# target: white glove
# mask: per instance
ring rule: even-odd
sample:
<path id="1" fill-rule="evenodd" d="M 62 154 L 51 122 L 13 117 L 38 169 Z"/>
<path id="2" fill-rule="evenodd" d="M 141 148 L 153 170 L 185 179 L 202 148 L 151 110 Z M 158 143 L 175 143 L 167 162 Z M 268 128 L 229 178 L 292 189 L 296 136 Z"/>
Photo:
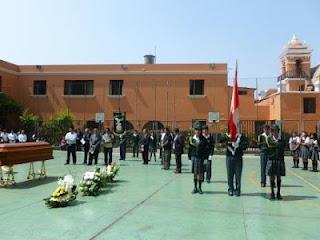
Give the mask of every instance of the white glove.
<path id="1" fill-rule="evenodd" d="M 209 160 L 211 161 L 212 159 L 212 155 L 210 155 L 208 159 Z"/>

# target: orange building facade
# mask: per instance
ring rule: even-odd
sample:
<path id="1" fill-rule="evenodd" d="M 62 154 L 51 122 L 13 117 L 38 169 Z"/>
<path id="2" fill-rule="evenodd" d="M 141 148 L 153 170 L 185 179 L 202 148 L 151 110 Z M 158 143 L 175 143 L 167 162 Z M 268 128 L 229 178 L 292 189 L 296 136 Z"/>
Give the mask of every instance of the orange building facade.
<path id="1" fill-rule="evenodd" d="M 154 64 L 154 56 L 146 55 L 144 64 L 94 65 L 16 65 L 0 60 L 0 91 L 13 97 L 31 112 L 39 115 L 42 120 L 49 119 L 62 110 L 71 112 L 75 119 L 74 123 L 75 127 L 93 126 L 96 120 L 96 114 L 104 116 L 103 123 L 104 127 L 111 127 L 113 122 L 113 112 L 119 111 L 125 112 L 128 125 L 139 130 L 143 128 L 156 128 L 163 126 L 178 127 L 184 130 L 188 130 L 196 119 L 207 123 L 213 132 L 219 133 L 225 131 L 227 126 L 232 88 L 228 83 L 228 77 L 227 64 L 222 63 L 214 64 Z M 282 122 L 283 131 L 289 132 L 305 130 L 311 132 L 319 131 L 320 112 L 317 108 L 320 104 L 320 67 L 312 68 L 310 63 L 311 51 L 308 46 L 294 37 L 286 46 L 280 57 L 281 74 L 278 79 L 278 88 L 263 93 L 259 99 L 255 99 L 255 89 L 239 87 L 241 131 L 245 133 L 257 134 L 265 122 Z"/>

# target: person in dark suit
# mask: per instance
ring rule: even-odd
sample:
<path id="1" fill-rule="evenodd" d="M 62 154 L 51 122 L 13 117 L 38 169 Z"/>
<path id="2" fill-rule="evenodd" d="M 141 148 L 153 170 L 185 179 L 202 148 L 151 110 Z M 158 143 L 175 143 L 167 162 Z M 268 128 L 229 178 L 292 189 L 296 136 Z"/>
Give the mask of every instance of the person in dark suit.
<path id="1" fill-rule="evenodd" d="M 165 170 L 169 170 L 170 168 L 171 156 L 172 148 L 173 138 L 168 127 L 165 128 L 165 133 L 162 144 L 163 152 L 162 151 L 163 163 L 163 169 Z"/>
<path id="2" fill-rule="evenodd" d="M 142 147 L 143 164 L 148 164 L 149 160 L 148 157 L 149 153 L 150 137 L 148 133 L 147 129 L 143 129 L 143 134 L 142 143 Z"/>
<path id="3" fill-rule="evenodd" d="M 119 137 L 120 153 L 120 160 L 125 160 L 126 158 L 126 145 L 127 139 L 125 134 L 121 134 Z"/>
<path id="4" fill-rule="evenodd" d="M 141 141 L 140 136 L 137 130 L 134 130 L 132 137 L 133 154 L 133 158 L 137 157 L 138 159 L 139 155 L 139 149 L 140 139 Z"/>
<path id="5" fill-rule="evenodd" d="M 173 146 L 174 151 L 176 160 L 176 169 L 175 173 L 179 174 L 180 172 L 181 174 L 181 170 L 182 164 L 181 157 L 183 153 L 184 147 L 184 139 L 182 135 L 183 134 L 180 134 L 179 128 L 176 128 L 174 131 L 175 134 Z"/>
<path id="6" fill-rule="evenodd" d="M 84 132 L 84 134 L 82 140 L 81 139 L 84 149 L 84 159 L 83 164 L 87 164 L 88 157 L 89 153 L 90 145 L 90 140 L 91 134 L 89 129 L 87 127 Z"/>

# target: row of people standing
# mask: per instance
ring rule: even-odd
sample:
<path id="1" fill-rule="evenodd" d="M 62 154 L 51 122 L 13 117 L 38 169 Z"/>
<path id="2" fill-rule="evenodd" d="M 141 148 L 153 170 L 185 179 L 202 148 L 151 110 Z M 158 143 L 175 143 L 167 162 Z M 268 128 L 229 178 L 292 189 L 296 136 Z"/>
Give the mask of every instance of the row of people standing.
<path id="1" fill-rule="evenodd" d="M 83 145 L 84 157 L 83 164 L 90 165 L 94 164 L 98 164 L 98 159 L 100 151 L 101 146 L 103 143 L 104 155 L 104 161 L 105 165 L 110 165 L 113 160 L 113 149 L 114 135 L 108 127 L 101 135 L 97 128 L 95 128 L 91 131 L 90 129 L 86 128 L 79 142 Z M 70 128 L 68 133 L 64 137 L 66 141 L 67 149 L 67 155 L 66 164 L 70 164 L 70 157 L 72 154 L 72 160 L 73 164 L 77 164 L 77 155 L 76 157 L 78 135 L 74 128 Z"/>
<path id="2" fill-rule="evenodd" d="M 318 172 L 319 150 L 319 148 L 317 134 L 314 133 L 309 135 L 308 133 L 304 132 L 302 132 L 300 136 L 295 132 L 294 132 L 290 138 L 289 141 L 289 147 L 291 151 L 293 158 L 293 168 L 299 168 L 300 157 L 301 158 L 303 163 L 303 170 L 308 170 L 308 166 L 309 160 L 310 159 L 312 163 L 312 171 L 317 172 Z"/>
<path id="3" fill-rule="evenodd" d="M 23 129 L 17 132 L 16 133 L 13 129 L 8 133 L 6 129 L 0 129 L 0 143 L 23 143 L 27 142 L 27 135 L 26 135 L 24 130 Z"/>

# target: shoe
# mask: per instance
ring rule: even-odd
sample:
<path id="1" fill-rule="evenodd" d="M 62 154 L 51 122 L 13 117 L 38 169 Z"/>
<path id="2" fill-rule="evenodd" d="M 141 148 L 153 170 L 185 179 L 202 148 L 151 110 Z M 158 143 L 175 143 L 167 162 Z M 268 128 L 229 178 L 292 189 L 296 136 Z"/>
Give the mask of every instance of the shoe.
<path id="1" fill-rule="evenodd" d="M 87 166 L 91 166 L 92 164 L 93 163 L 88 163 Z"/>
<path id="2" fill-rule="evenodd" d="M 282 200 L 282 197 L 280 193 L 277 193 L 277 198 L 278 200 Z"/>
<path id="3" fill-rule="evenodd" d="M 239 197 L 240 195 L 240 191 L 235 191 L 235 196 Z"/>
<path id="4" fill-rule="evenodd" d="M 270 200 L 275 200 L 275 194 L 273 193 L 271 193 L 270 198 Z"/>
<path id="5" fill-rule="evenodd" d="M 210 180 L 208 178 L 207 183 L 210 183 Z"/>
<path id="6" fill-rule="evenodd" d="M 199 189 L 198 193 L 200 194 L 204 194 L 203 193 L 202 189 Z"/>
<path id="7" fill-rule="evenodd" d="M 233 190 L 228 190 L 228 194 L 229 196 L 233 196 L 234 192 L 233 194 Z"/>
<path id="8" fill-rule="evenodd" d="M 266 183 L 261 183 L 261 187 L 263 188 L 266 187 Z"/>
<path id="9" fill-rule="evenodd" d="M 73 165 L 76 165 L 76 163 L 73 163 Z"/>
<path id="10" fill-rule="evenodd" d="M 66 162 L 65 164 L 64 162 L 64 165 L 68 165 L 70 164 Z"/>
<path id="11" fill-rule="evenodd" d="M 194 194 L 198 192 L 198 189 L 196 188 L 194 188 L 192 192 L 192 194 Z"/>

